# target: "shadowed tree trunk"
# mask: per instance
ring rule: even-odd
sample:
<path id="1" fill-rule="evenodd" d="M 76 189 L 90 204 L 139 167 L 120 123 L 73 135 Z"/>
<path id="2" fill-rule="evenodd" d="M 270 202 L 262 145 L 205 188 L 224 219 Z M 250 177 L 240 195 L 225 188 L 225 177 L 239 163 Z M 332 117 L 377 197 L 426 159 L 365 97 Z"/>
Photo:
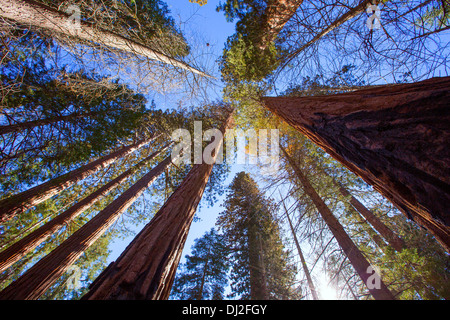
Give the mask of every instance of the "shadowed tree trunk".
<path id="1" fill-rule="evenodd" d="M 264 105 L 283 119 L 372 186 L 395 205 L 408 217 L 428 229 L 445 248 L 450 252 L 450 216 L 447 211 L 450 201 L 450 149 L 448 145 L 450 134 L 448 127 L 450 120 L 450 109 L 447 104 L 450 99 L 450 77 L 432 79 L 410 84 L 399 84 L 361 90 L 348 93 L 325 96 L 307 97 L 269 97 L 263 98 Z"/>
<path id="2" fill-rule="evenodd" d="M 127 170 L 114 179 L 92 193 L 53 219 L 15 243 L 2 252 L 0 254 L 0 273 L 5 270 L 35 248 L 53 234 L 72 221 L 104 196 L 123 182 L 141 167 L 165 150 L 169 146 L 167 146 L 153 153 L 133 167 Z"/>
<path id="3" fill-rule="evenodd" d="M 168 299 L 182 252 L 197 206 L 200 201 L 213 167 L 214 163 L 210 164 L 204 162 L 200 164 L 195 164 L 181 184 L 169 198 L 154 217 L 135 238 L 117 260 L 109 265 L 92 284 L 89 292 L 82 298 L 92 300 L 157 300 Z M 221 129 L 222 134 L 228 128 L 231 118 L 231 113 Z M 217 156 L 217 149 L 222 144 L 222 140 L 215 151 L 214 162 Z"/>
<path id="4" fill-rule="evenodd" d="M 0 223 L 4 222 L 59 193 L 90 175 L 107 166 L 116 160 L 131 153 L 152 141 L 154 137 L 143 140 L 128 146 L 125 146 L 120 149 L 72 171 L 25 191 L 0 201 Z"/>
<path id="5" fill-rule="evenodd" d="M 20 278 L 13 282 L 0 293 L 0 300 L 27 300 L 38 299 L 58 278 L 62 276 L 75 261 L 116 221 L 119 217 L 153 182 L 171 163 L 171 157 L 169 156 L 146 174 L 116 199 L 112 202 L 49 254 L 40 260 L 23 274 Z"/>
<path id="6" fill-rule="evenodd" d="M 299 255 L 303 270 L 307 279 L 308 286 L 311 292 L 311 294 L 313 298 L 313 300 L 319 300 L 318 294 L 313 282 L 312 279 L 311 275 L 302 251 L 293 225 L 291 220 L 287 209 L 283 200 L 282 202 L 285 213 L 288 220 L 289 226 Z"/>
<path id="7" fill-rule="evenodd" d="M 26 26 L 33 26 L 59 33 L 79 39 L 97 43 L 116 49 L 146 57 L 150 59 L 160 61 L 198 74 L 202 76 L 211 77 L 207 74 L 194 68 L 183 62 L 172 58 L 162 53 L 147 47 L 136 42 L 114 33 L 107 30 L 103 30 L 88 22 L 80 20 L 80 28 L 73 27 L 70 15 L 47 6 L 35 1 L 29 0 L 0 0 L 0 16 L 13 20 Z"/>
<path id="8" fill-rule="evenodd" d="M 262 245 L 260 235 L 257 228 L 257 224 L 250 219 L 248 231 L 248 241 L 249 261 L 250 295 L 250 300 L 268 300 L 267 280 L 264 265 L 264 256 L 262 250 Z"/>
<path id="9" fill-rule="evenodd" d="M 350 192 L 340 185 L 338 185 L 340 193 L 344 196 L 350 199 L 349 201 L 351 205 L 355 208 L 357 212 L 363 216 L 378 233 L 382 235 L 385 240 L 397 251 L 399 252 L 405 248 L 405 244 L 403 240 L 397 235 L 366 207 L 358 200 L 350 194 Z"/>
<path id="10" fill-rule="evenodd" d="M 379 289 L 371 283 L 371 277 L 373 277 L 373 269 L 367 260 L 348 235 L 343 227 L 327 206 L 313 187 L 307 178 L 292 159 L 287 153 L 284 148 L 280 146 L 286 159 L 294 171 L 296 176 L 303 187 L 304 192 L 311 198 L 319 213 L 327 225 L 345 254 L 360 277 L 368 288 L 372 296 L 377 300 L 393 300 L 394 296 L 380 278 Z"/>
<path id="11" fill-rule="evenodd" d="M 208 253 L 205 263 L 205 264 L 203 268 L 201 281 L 199 291 L 197 295 L 197 300 L 203 300 L 203 293 L 205 281 L 208 269 L 209 261 L 210 258 Z"/>
<path id="12" fill-rule="evenodd" d="M 355 208 L 351 206 L 350 209 L 352 213 L 356 219 L 359 224 L 361 224 L 366 225 L 362 228 L 368 233 L 370 237 L 379 248 L 380 248 L 383 252 L 388 245 L 383 239 L 372 227 L 358 212 Z"/>

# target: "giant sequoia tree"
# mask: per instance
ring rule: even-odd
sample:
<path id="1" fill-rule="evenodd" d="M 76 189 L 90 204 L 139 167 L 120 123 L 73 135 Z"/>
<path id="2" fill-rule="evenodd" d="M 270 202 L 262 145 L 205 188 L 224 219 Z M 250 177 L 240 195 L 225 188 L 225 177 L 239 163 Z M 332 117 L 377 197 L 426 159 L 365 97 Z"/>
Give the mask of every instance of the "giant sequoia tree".
<path id="1" fill-rule="evenodd" d="M 264 105 L 286 121 L 363 179 L 396 205 L 407 216 L 428 229 L 448 251 L 450 244 L 450 221 L 445 207 L 450 198 L 448 190 L 448 171 L 447 166 L 449 155 L 445 146 L 449 136 L 447 125 L 449 118 L 448 106 L 449 78 L 436 78 L 412 84 L 402 84 L 361 90 L 349 93 L 328 96 L 308 97 L 264 97 Z"/>
<path id="2" fill-rule="evenodd" d="M 202 164 L 195 164 L 178 187 L 169 198 L 154 217 L 135 238 L 117 260 L 106 269 L 92 285 L 91 290 L 85 295 L 83 299 L 118 299 L 122 300 L 145 299 L 157 300 L 168 299 L 185 242 L 198 205 L 204 192 L 223 141 L 214 141 L 214 148 L 210 150 L 213 163 L 208 163 L 202 160 Z M 230 127 L 232 119 L 231 110 L 225 109 L 222 119 L 221 133 Z"/>
<path id="3" fill-rule="evenodd" d="M 338 3 L 322 0 L 224 0 L 216 9 L 223 12 L 227 20 L 236 22 L 235 33 L 229 37 L 218 63 L 224 85 L 222 102 L 185 101 L 202 94 L 209 101 L 208 74 L 193 66 L 211 54 L 190 30 L 191 19 L 169 17 L 169 6 L 159 0 L 0 0 L 0 265 L 0 299 L 160 299 L 175 298 L 186 299 L 224 299 L 228 279 L 232 299 L 294 299 L 311 297 L 317 300 L 323 292 L 319 280 L 326 274 L 340 297 L 362 299 L 449 299 L 449 268 L 447 252 L 450 246 L 448 209 L 449 196 L 448 107 L 449 78 L 431 78 L 448 72 L 448 44 L 443 36 L 450 26 L 450 8 L 446 1 L 378 1 L 375 10 L 381 10 L 380 30 L 371 27 L 370 0 L 343 0 Z M 242 171 L 233 180 L 217 223 L 219 232 L 211 231 L 196 242 L 183 267 L 177 268 L 198 207 L 213 205 L 225 190 L 224 182 L 229 164 L 214 164 L 219 155 L 222 137 L 204 135 L 191 153 L 183 146 L 184 163 L 172 162 L 168 153 L 174 129 L 185 128 L 194 139 L 201 119 L 203 129 L 220 128 L 222 133 L 232 125 L 245 129 L 280 129 L 281 159 L 278 171 L 254 179 Z M 134 235 L 134 239 L 115 261 L 105 267 L 110 241 Z M 175 88 L 175 103 L 157 107 L 150 99 Z M 305 280 L 297 273 L 290 253 L 298 256 Z M 81 286 L 73 291 L 74 277 L 80 276 Z M 204 150 L 209 161 L 199 161 Z M 282 198 L 268 199 L 269 192 Z"/>

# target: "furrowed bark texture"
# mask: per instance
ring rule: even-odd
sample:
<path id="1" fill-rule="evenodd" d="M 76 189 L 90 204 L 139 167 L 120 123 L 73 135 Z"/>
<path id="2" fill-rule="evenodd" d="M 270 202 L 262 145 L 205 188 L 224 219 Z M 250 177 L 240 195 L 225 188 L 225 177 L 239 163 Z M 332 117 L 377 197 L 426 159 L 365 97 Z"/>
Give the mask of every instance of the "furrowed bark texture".
<path id="1" fill-rule="evenodd" d="M 258 47 L 262 50 L 266 49 L 269 44 L 274 41 L 277 36 L 281 31 L 286 23 L 290 20 L 304 0 L 273 0 L 268 2 L 268 5 L 265 11 L 261 25 L 261 38 L 259 41 Z"/>
<path id="2" fill-rule="evenodd" d="M 31 251 L 53 234 L 72 221 L 82 213 L 128 178 L 138 169 L 147 162 L 154 158 L 166 148 L 166 147 L 152 154 L 131 169 L 127 170 L 120 175 L 75 204 L 53 219 L 15 243 L 0 253 L 0 273 L 4 271 Z"/>
<path id="3" fill-rule="evenodd" d="M 196 69 L 181 61 L 172 58 L 162 53 L 152 49 L 112 32 L 98 28 L 90 23 L 84 21 L 80 21 L 80 28 L 75 27 L 72 23 L 72 19 L 69 19 L 71 15 L 59 11 L 35 1 L 29 0 L 0 0 L 0 16 L 17 22 L 26 26 L 28 25 L 60 33 L 69 36 L 101 44 L 112 48 L 139 55 L 187 70 L 205 77 L 212 77 L 205 73 Z"/>
<path id="4" fill-rule="evenodd" d="M 82 227 L 49 254 L 40 260 L 23 274 L 20 278 L 13 282 L 0 293 L 0 300 L 27 300 L 38 299 L 59 277 L 63 275 L 74 262 L 117 220 L 120 216 L 153 182 L 171 163 L 171 157 L 169 156 L 140 179 L 132 186 L 100 212 Z"/>
<path id="5" fill-rule="evenodd" d="M 325 222 L 343 251 L 360 277 L 368 288 L 372 296 L 377 300 L 393 300 L 395 299 L 393 295 L 381 279 L 380 278 L 379 288 L 371 286 L 371 276 L 374 274 L 369 271 L 370 264 L 361 252 L 348 235 L 343 227 L 313 187 L 307 177 L 296 164 L 292 158 L 288 155 L 284 148 L 280 147 L 285 157 L 294 171 L 303 188 L 304 192 L 311 198 L 319 213 Z"/>
<path id="6" fill-rule="evenodd" d="M 92 300 L 157 300 L 168 299 L 182 252 L 196 209 L 201 198 L 214 164 L 201 164 L 195 164 L 181 184 L 169 198 L 154 217 L 135 238 L 117 260 L 109 265 L 92 284 L 89 292 L 82 298 Z M 227 128 L 231 120 L 231 114 L 222 128 L 222 133 Z M 217 157 L 217 148 L 214 156 Z"/>
<path id="7" fill-rule="evenodd" d="M 450 248 L 450 216 L 447 211 L 450 200 L 450 150 L 449 146 L 450 136 L 449 124 L 450 120 L 450 77 L 432 79 L 410 84 L 400 84 L 360 90 L 349 93 L 326 96 L 304 97 L 269 97 L 263 98 L 264 105 L 310 139 L 329 154 L 371 185 L 394 204 L 407 216 L 429 230 L 448 252 Z"/>
<path id="8" fill-rule="evenodd" d="M 112 163 L 117 159 L 127 155 L 131 153 L 152 141 L 155 138 L 150 138 L 122 148 L 112 153 L 80 167 L 61 176 L 48 181 L 42 184 L 20 193 L 0 201 L 0 223 L 4 222 L 59 193 L 90 175 L 107 166 Z"/>

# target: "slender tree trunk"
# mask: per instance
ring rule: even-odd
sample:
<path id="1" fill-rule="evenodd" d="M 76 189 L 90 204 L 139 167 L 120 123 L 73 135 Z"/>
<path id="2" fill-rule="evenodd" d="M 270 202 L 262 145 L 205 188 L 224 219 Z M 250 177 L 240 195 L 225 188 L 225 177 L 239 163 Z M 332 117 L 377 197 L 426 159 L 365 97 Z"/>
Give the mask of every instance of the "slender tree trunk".
<path id="1" fill-rule="evenodd" d="M 303 270 L 306 276 L 308 285 L 311 292 L 311 294 L 314 300 L 319 300 L 319 298 L 310 273 L 304 257 L 294 228 L 287 209 L 285 205 L 284 201 L 282 201 L 283 205 L 288 221 L 293 238 L 300 258 Z"/>
<path id="2" fill-rule="evenodd" d="M 63 275 L 74 262 L 116 221 L 119 217 L 153 182 L 171 163 L 171 157 L 169 156 L 140 179 L 132 186 L 89 221 L 49 254 L 40 260 L 23 274 L 21 277 L 12 283 L 0 293 L 0 299 L 9 300 L 19 300 L 38 299 L 59 277 Z"/>
<path id="3" fill-rule="evenodd" d="M 450 201 L 450 174 L 449 170 L 450 156 L 448 145 L 450 134 L 448 127 L 450 120 L 450 109 L 447 104 L 450 99 L 450 77 L 432 79 L 410 84 L 400 84 L 361 90 L 355 92 L 325 96 L 288 98 L 284 97 L 263 98 L 264 105 L 309 138 L 333 157 L 363 179 L 398 207 L 404 214 L 429 230 L 444 247 L 450 253 L 450 216 L 447 211 Z"/>
<path id="4" fill-rule="evenodd" d="M 146 57 L 150 59 L 160 61 L 198 74 L 202 76 L 211 77 L 207 74 L 194 68 L 183 62 L 172 58 L 162 53 L 147 47 L 110 31 L 100 29 L 99 27 L 85 21 L 80 20 L 80 29 L 73 25 L 69 15 L 35 1 L 29 0 L 0 0 L 0 16 L 10 19 L 25 25 L 29 25 L 59 33 L 82 40 L 98 43 L 112 48 Z"/>
<path id="5" fill-rule="evenodd" d="M 303 1 L 304 0 L 270 0 L 265 11 L 263 16 L 263 20 L 261 24 L 261 36 L 259 42 L 257 46 L 262 50 L 266 49 L 269 44 L 274 41 L 277 36 L 281 31 L 285 25 L 292 17 L 295 13 Z"/>
<path id="6" fill-rule="evenodd" d="M 356 215 L 357 219 L 361 222 L 368 222 L 389 244 L 394 249 L 399 252 L 405 248 L 405 243 L 401 237 L 397 235 L 385 224 L 363 204 L 350 193 L 343 185 L 339 183 L 324 170 L 316 165 L 316 169 L 320 171 L 325 175 L 332 180 L 334 185 L 338 188 L 339 192 L 346 198 L 347 198 L 352 206 L 356 211 Z M 373 229 L 369 227 L 368 233 L 377 244 L 382 248 L 383 241 L 374 233 Z M 363 216 L 366 219 L 362 219 Z"/>
<path id="7" fill-rule="evenodd" d="M 120 184 L 127 180 L 133 173 L 167 148 L 167 146 L 153 153 L 133 167 L 127 170 L 114 179 L 109 182 L 56 217 L 42 226 L 15 243 L 2 252 L 0 254 L 0 273 L 5 270 L 35 248 L 53 234 L 72 221 L 87 209 Z"/>
<path id="8" fill-rule="evenodd" d="M 284 148 L 280 146 L 286 159 L 294 171 L 298 179 L 302 185 L 305 192 L 312 200 L 321 216 L 327 225 L 354 268 L 367 287 L 374 298 L 378 300 L 393 300 L 394 297 L 382 280 L 379 281 L 379 288 L 372 286 L 371 279 L 373 272 L 370 264 L 348 235 L 345 230 L 337 219 L 332 213 L 325 203 L 317 193 L 307 178 L 296 164 L 287 153 Z"/>
<path id="9" fill-rule="evenodd" d="M 367 221 L 367 220 L 363 218 L 357 210 L 352 206 L 351 205 L 350 209 L 358 222 L 359 223 L 365 225 L 364 230 L 368 233 L 370 237 L 380 249 L 384 251 L 387 245 L 384 241 L 382 237 L 377 233 Z"/>
<path id="10" fill-rule="evenodd" d="M 257 224 L 251 220 L 249 224 L 248 233 L 249 266 L 250 276 L 250 296 L 251 300 L 268 300 L 268 296 L 267 289 L 265 273 L 263 262 L 262 246 L 260 244 L 258 235 Z"/>
<path id="11" fill-rule="evenodd" d="M 195 164 L 181 184 L 169 198 L 154 217 L 135 238 L 117 260 L 109 265 L 91 286 L 89 292 L 82 298 L 93 300 L 145 300 L 168 299 L 182 252 L 197 206 L 200 201 L 214 164 L 201 163 L 203 164 Z M 231 114 L 222 127 L 221 133 L 225 132 L 231 121 Z M 214 155 L 214 162 L 217 155 L 217 148 Z"/>
<path id="12" fill-rule="evenodd" d="M 12 132 L 20 132 L 24 130 L 34 128 L 34 127 L 46 125 L 58 122 L 65 121 L 70 122 L 80 118 L 89 117 L 99 113 L 100 112 L 91 112 L 82 114 L 78 113 L 73 113 L 68 115 L 36 120 L 25 122 L 8 125 L 0 126 L 0 135 L 6 134 Z"/>
<path id="13" fill-rule="evenodd" d="M 197 296 L 197 300 L 202 300 L 203 298 L 203 294 L 204 286 L 208 268 L 209 260 L 209 254 L 208 252 L 207 258 L 204 265 L 202 275 L 199 291 Z"/>
<path id="14" fill-rule="evenodd" d="M 341 185 L 338 185 L 340 193 L 345 197 L 349 198 L 350 203 L 356 210 L 360 214 L 370 223 L 377 232 L 381 234 L 386 241 L 397 251 L 399 252 L 405 248 L 405 244 L 402 238 L 397 235 L 377 217 L 358 200 L 350 194 L 350 192 Z"/>
<path id="15" fill-rule="evenodd" d="M 48 181 L 42 184 L 20 193 L 0 201 L 0 223 L 4 222 L 59 193 L 90 175 L 107 166 L 116 160 L 140 148 L 154 139 L 153 137 L 124 147 L 112 153 L 80 167 L 61 176 Z"/>
<path id="16" fill-rule="evenodd" d="M 286 65 L 294 58 L 299 54 L 319 40 L 330 32 L 337 28 L 347 21 L 352 19 L 362 13 L 366 10 L 367 5 L 372 3 L 372 0 L 363 0 L 360 4 L 346 12 L 346 13 L 342 15 L 320 32 L 311 39 L 289 55 L 284 63 Z"/>

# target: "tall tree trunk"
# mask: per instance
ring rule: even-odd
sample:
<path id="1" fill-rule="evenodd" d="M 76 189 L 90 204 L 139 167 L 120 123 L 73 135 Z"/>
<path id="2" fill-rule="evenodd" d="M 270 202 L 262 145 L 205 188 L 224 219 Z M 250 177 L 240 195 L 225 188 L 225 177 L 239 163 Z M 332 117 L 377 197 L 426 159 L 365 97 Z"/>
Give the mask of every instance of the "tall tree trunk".
<path id="1" fill-rule="evenodd" d="M 209 252 L 206 259 L 205 264 L 203 268 L 201 281 L 199 291 L 197 296 L 197 300 L 202 300 L 203 298 L 203 294 L 204 286 L 206 278 L 208 268 L 209 260 L 210 256 L 209 258 L 210 250 Z"/>
<path id="2" fill-rule="evenodd" d="M 264 13 L 261 25 L 261 35 L 257 45 L 261 50 L 265 50 L 270 43 L 275 40 L 277 36 L 281 31 L 286 23 L 290 20 L 304 0 L 270 0 Z"/>
<path id="3" fill-rule="evenodd" d="M 116 221 L 119 217 L 152 183 L 171 163 L 171 157 L 169 156 L 146 174 L 116 199 L 112 202 L 49 254 L 40 260 L 23 274 L 21 277 L 12 283 L 0 293 L 0 300 L 19 300 L 38 299 L 59 277 L 63 275 L 74 262 Z"/>
<path id="4" fill-rule="evenodd" d="M 0 16 L 4 17 L 25 25 L 29 25 L 59 33 L 83 40 L 98 43 L 106 46 L 146 57 L 150 59 L 160 61 L 198 74 L 202 76 L 211 77 L 207 74 L 194 68 L 183 62 L 172 58 L 162 53 L 147 47 L 127 38 L 109 31 L 100 29 L 100 28 L 86 21 L 80 21 L 80 28 L 75 28 L 71 23 L 70 15 L 47 6 L 32 0 L 0 0 Z"/>
<path id="5" fill-rule="evenodd" d="M 250 283 L 250 296 L 251 300 L 268 300 L 268 296 L 265 272 L 263 263 L 263 259 L 262 246 L 260 240 L 260 235 L 258 231 L 258 228 L 256 223 L 250 219 L 248 231 L 248 239 L 249 261 Z"/>
<path id="6" fill-rule="evenodd" d="M 341 194 L 346 198 L 347 198 L 352 206 L 356 211 L 355 215 L 359 222 L 368 222 L 389 244 L 394 249 L 399 252 L 405 248 L 405 243 L 401 237 L 396 234 L 373 213 L 363 204 L 350 193 L 343 185 L 338 182 L 332 177 L 323 169 L 317 166 L 315 166 L 317 170 L 321 172 L 329 178 L 338 189 Z M 371 227 L 369 227 L 368 233 L 375 242 L 382 248 L 384 241 L 379 239 L 379 236 L 376 235 Z M 362 219 L 363 216 L 366 219 Z"/>
<path id="7" fill-rule="evenodd" d="M 306 277 L 309 289 L 314 300 L 319 300 L 318 294 L 313 282 L 312 279 L 311 275 L 302 251 L 293 225 L 286 207 L 284 201 L 282 201 L 282 202 L 292 235 L 301 261 L 302 267 Z"/>
<path id="8" fill-rule="evenodd" d="M 311 39 L 293 52 L 288 55 L 287 60 L 283 63 L 286 65 L 294 58 L 303 51 L 311 46 L 318 41 L 327 34 L 340 26 L 347 21 L 354 18 L 365 11 L 367 5 L 372 3 L 372 0 L 365 0 L 355 7 L 350 9 L 344 14 L 339 17 Z"/>
<path id="9" fill-rule="evenodd" d="M 369 290 L 369 291 L 374 298 L 378 300 L 393 300 L 394 297 L 382 280 L 379 281 L 379 288 L 370 284 L 372 273 L 372 267 L 348 235 L 343 227 L 324 202 L 303 173 L 297 165 L 288 154 L 284 148 L 280 146 L 286 159 L 294 171 L 296 176 L 300 182 L 306 194 L 311 198 L 319 213 L 327 225 L 354 268 Z"/>
<path id="10" fill-rule="evenodd" d="M 197 206 L 200 201 L 214 164 L 201 163 L 203 164 L 195 164 L 181 184 L 169 198 L 154 217 L 135 238 L 117 260 L 109 265 L 92 284 L 89 292 L 82 298 L 93 300 L 146 300 L 168 299 L 182 252 Z M 222 134 L 231 123 L 231 113 L 223 125 Z M 217 148 L 214 157 L 214 162 L 217 155 Z"/>
<path id="11" fill-rule="evenodd" d="M 138 142 L 128 146 L 125 146 L 118 150 L 69 172 L 30 189 L 0 201 L 0 223 L 4 222 L 59 193 L 90 175 L 107 166 L 116 160 L 131 153 L 140 148 L 154 139 L 154 136 L 153 138 L 138 141 Z"/>
<path id="12" fill-rule="evenodd" d="M 360 214 L 370 223 L 377 232 L 381 234 L 386 241 L 397 251 L 399 252 L 405 248 L 405 244 L 402 238 L 397 235 L 386 225 L 359 201 L 355 197 L 350 194 L 350 192 L 341 185 L 338 185 L 340 193 L 345 197 L 349 198 L 350 203 L 356 210 Z"/>
<path id="13" fill-rule="evenodd" d="M 410 84 L 399 84 L 327 96 L 305 97 L 267 97 L 262 99 L 265 106 L 309 138 L 333 157 L 363 179 L 398 207 L 404 214 L 429 230 L 444 247 L 450 253 L 450 217 L 447 206 L 450 201 L 450 174 L 449 170 L 450 156 L 448 145 L 450 134 L 448 127 L 450 120 L 450 109 L 447 104 L 450 99 L 450 77 L 432 79 Z"/>
<path id="14" fill-rule="evenodd" d="M 372 227 L 367 221 L 367 220 L 363 218 L 357 210 L 352 206 L 351 205 L 350 209 L 352 213 L 358 222 L 359 223 L 365 225 L 364 230 L 368 233 L 370 237 L 379 248 L 383 251 L 384 251 L 387 246 L 386 242 L 383 239 Z"/>
<path id="15" fill-rule="evenodd" d="M 127 170 L 114 179 L 109 182 L 66 210 L 55 218 L 29 234 L 0 253 L 0 273 L 5 270 L 35 248 L 53 234 L 72 221 L 104 196 L 123 182 L 146 163 L 158 155 L 168 147 L 167 146 L 152 154 L 134 166 L 134 167 Z"/>
<path id="16" fill-rule="evenodd" d="M 87 113 L 73 113 L 68 115 L 36 120 L 19 123 L 12 124 L 8 125 L 0 126 L 0 135 L 6 134 L 12 132 L 20 132 L 24 130 L 34 128 L 34 127 L 46 125 L 58 122 L 66 121 L 70 122 L 80 118 L 89 117 L 97 114 L 101 112 L 89 112 Z"/>

